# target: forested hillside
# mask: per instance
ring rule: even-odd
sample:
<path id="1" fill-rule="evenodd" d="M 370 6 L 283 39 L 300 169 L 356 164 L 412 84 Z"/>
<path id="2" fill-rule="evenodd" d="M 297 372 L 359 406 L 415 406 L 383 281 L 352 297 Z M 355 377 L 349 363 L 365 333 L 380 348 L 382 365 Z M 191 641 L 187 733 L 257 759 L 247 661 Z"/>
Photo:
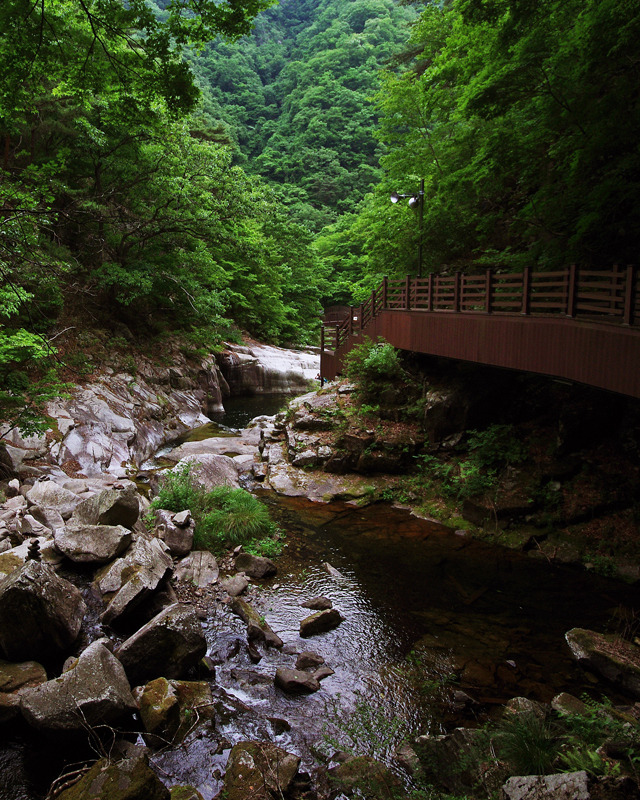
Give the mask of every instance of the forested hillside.
<path id="1" fill-rule="evenodd" d="M 424 178 L 423 269 L 553 267 L 571 262 L 604 265 L 636 261 L 640 211 L 640 58 L 640 13 L 635 0 L 454 0 L 445 4 L 376 0 L 249 0 L 155 0 L 41 0 L 3 0 L 0 13 L 0 403 L 21 413 L 56 387 L 45 371 L 58 344 L 76 339 L 75 331 L 96 327 L 147 342 L 177 330 L 207 349 L 239 329 L 280 344 L 313 341 L 322 304 L 359 296 L 381 278 L 416 270 L 418 215 L 403 202 L 391 205 L 389 192 L 415 193 Z"/>

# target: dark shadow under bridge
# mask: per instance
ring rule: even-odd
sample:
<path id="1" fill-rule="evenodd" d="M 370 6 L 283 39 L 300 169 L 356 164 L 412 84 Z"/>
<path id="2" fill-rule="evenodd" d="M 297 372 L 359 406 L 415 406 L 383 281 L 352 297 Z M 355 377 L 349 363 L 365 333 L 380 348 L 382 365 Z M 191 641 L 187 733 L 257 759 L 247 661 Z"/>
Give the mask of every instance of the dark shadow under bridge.
<path id="1" fill-rule="evenodd" d="M 345 354 L 366 336 L 375 339 L 380 336 L 397 348 L 437 356 L 540 374 L 581 383 L 640 399 L 640 302 L 637 273 L 634 267 L 603 270 L 582 269 L 572 266 L 562 271 L 546 272 L 527 269 L 519 273 L 500 273 L 490 270 L 483 274 L 430 275 L 424 278 L 407 277 L 403 280 L 385 280 L 364 304 L 349 309 L 341 320 L 325 321 L 322 329 L 320 374 L 324 380 L 339 376 Z"/>

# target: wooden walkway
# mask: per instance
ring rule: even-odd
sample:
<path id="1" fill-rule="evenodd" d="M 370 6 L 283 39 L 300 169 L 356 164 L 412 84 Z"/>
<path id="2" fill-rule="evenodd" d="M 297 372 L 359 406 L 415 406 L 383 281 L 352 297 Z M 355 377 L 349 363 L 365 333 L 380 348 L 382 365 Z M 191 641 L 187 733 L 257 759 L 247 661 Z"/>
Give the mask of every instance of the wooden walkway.
<path id="1" fill-rule="evenodd" d="M 640 294 L 636 267 L 589 270 L 572 266 L 563 271 L 545 272 L 527 269 L 519 273 L 500 273 L 489 270 L 483 274 L 431 275 L 425 278 L 408 277 L 403 280 L 385 280 L 366 302 L 349 310 L 341 321 L 324 321 L 321 342 L 321 378 L 332 379 L 340 375 L 343 356 L 366 336 L 374 340 L 381 336 L 397 348 L 443 357 L 552 376 L 640 398 Z"/>

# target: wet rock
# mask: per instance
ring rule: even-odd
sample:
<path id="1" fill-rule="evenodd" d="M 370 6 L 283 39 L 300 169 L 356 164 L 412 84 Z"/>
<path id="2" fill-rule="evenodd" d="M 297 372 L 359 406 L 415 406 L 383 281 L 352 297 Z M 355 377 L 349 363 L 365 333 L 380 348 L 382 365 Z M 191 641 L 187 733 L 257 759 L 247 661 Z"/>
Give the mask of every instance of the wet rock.
<path id="1" fill-rule="evenodd" d="M 312 674 L 317 681 L 321 681 L 330 676 L 336 672 L 328 666 L 324 665 L 315 670 Z"/>
<path id="2" fill-rule="evenodd" d="M 126 556 L 117 560 L 97 581 L 101 593 L 115 592 L 101 618 L 105 625 L 117 625 L 147 599 L 173 571 L 173 563 L 165 544 L 157 539 L 150 539 L 140 536 Z"/>
<path id="3" fill-rule="evenodd" d="M 105 525 L 82 524 L 78 523 L 74 525 L 70 523 L 66 527 L 58 530 L 55 535 L 54 539 L 57 549 L 71 560 L 78 563 L 89 563 L 100 564 L 109 562 L 126 550 L 132 539 L 131 531 L 121 525 Z"/>
<path id="4" fill-rule="evenodd" d="M 237 597 L 232 600 L 231 609 L 247 624 L 247 637 L 250 642 L 260 641 L 264 642 L 267 646 L 278 648 L 282 648 L 284 642 L 274 632 L 266 622 L 266 620 L 247 602 Z"/>
<path id="5" fill-rule="evenodd" d="M 244 572 L 240 572 L 235 575 L 225 580 L 220 583 L 221 588 L 231 597 L 237 597 L 245 591 L 249 585 L 249 582 Z"/>
<path id="6" fill-rule="evenodd" d="M 84 730 L 95 725 L 116 723 L 127 717 L 136 707 L 125 672 L 121 664 L 100 641 L 95 641 L 80 655 L 75 666 L 57 678 L 24 692 L 21 699 L 21 710 L 27 722 L 36 728 L 52 731 L 67 731 Z"/>
<path id="7" fill-rule="evenodd" d="M 329 610 L 320 611 L 307 617 L 300 622 L 300 635 L 304 638 L 329 631 L 337 627 L 344 619 L 341 613 L 336 609 L 327 609 Z"/>
<path id="8" fill-rule="evenodd" d="M 344 577 L 341 572 L 334 567 L 328 562 L 323 562 L 322 567 L 330 576 L 338 579 Z"/>
<path id="9" fill-rule="evenodd" d="M 36 482 L 36 484 L 27 493 L 27 499 L 30 505 L 34 505 L 44 509 L 51 509 L 58 512 L 64 520 L 68 520 L 77 506 L 81 502 L 81 498 L 76 494 L 63 488 L 56 483 L 50 480 Z"/>
<path id="10" fill-rule="evenodd" d="M 132 530 L 139 516 L 139 501 L 134 487 L 130 486 L 122 490 L 114 489 L 106 489 L 91 497 L 84 500 L 77 505 L 72 516 L 72 525 L 98 525 L 121 526 Z"/>
<path id="11" fill-rule="evenodd" d="M 332 601 L 325 597 L 320 596 L 312 599 L 301 603 L 301 607 L 302 607 L 314 610 L 324 610 L 331 609 L 333 605 Z"/>
<path id="12" fill-rule="evenodd" d="M 502 800 L 590 800 L 589 783 L 588 777 L 585 771 L 539 776 L 522 776 L 509 778 L 502 788 Z"/>
<path id="13" fill-rule="evenodd" d="M 86 774 L 73 786 L 57 796 L 57 800 L 170 800 L 170 792 L 161 782 L 149 765 L 146 749 L 135 747 L 135 753 L 127 758 L 119 761 L 103 758 L 96 762 Z"/>
<path id="14" fill-rule="evenodd" d="M 402 785 L 384 764 L 368 756 L 358 756 L 348 759 L 343 763 L 329 770 L 328 775 L 330 783 L 335 789 L 352 796 L 352 793 L 357 792 L 359 797 L 366 798 L 366 800 L 378 800 L 383 797 L 391 796 L 402 791 Z"/>
<path id="15" fill-rule="evenodd" d="M 227 764 L 224 782 L 225 800 L 273 800 L 287 795 L 298 772 L 300 761 L 298 756 L 291 754 L 269 742 L 256 742 L 249 741 L 237 743 L 232 749 Z"/>
<path id="16" fill-rule="evenodd" d="M 178 603 L 163 610 L 116 649 L 115 654 L 123 665 L 130 681 L 134 684 L 139 684 L 157 677 L 179 678 L 191 667 L 196 666 L 206 652 L 207 646 L 195 609 L 190 606 Z"/>
<path id="17" fill-rule="evenodd" d="M 179 514 L 163 509 L 155 511 L 156 522 L 155 533 L 167 546 L 172 554 L 177 557 L 185 556 L 192 550 L 195 522 L 190 516 L 188 511 Z M 177 517 L 181 524 L 175 521 Z"/>
<path id="18" fill-rule="evenodd" d="M 324 663 L 324 658 L 315 652 L 309 651 L 304 651 L 298 655 L 295 666 L 296 670 L 300 670 L 315 669 Z"/>
<path id="19" fill-rule="evenodd" d="M 176 579 L 190 582 L 198 588 L 204 588 L 217 582 L 219 574 L 219 568 L 215 556 L 211 553 L 207 551 L 195 551 L 181 561 L 176 568 L 174 574 Z"/>
<path id="20" fill-rule="evenodd" d="M 235 566 L 237 570 L 242 571 L 247 575 L 252 578 L 260 579 L 272 576 L 277 573 L 277 567 L 270 559 L 262 556 L 257 556 L 243 552 L 237 555 L 235 559 Z"/>
<path id="21" fill-rule="evenodd" d="M 152 742 L 156 744 L 169 743 L 173 741 L 181 723 L 180 706 L 176 693 L 167 678 L 160 677 L 146 684 L 143 689 L 138 701 L 139 712 L 145 731 L 152 736 Z"/>
<path id="22" fill-rule="evenodd" d="M 17 661 L 32 659 L 47 661 L 64 653 L 78 637 L 86 607 L 81 595 L 77 588 L 67 581 L 57 576 L 53 569 L 44 563 L 31 560 L 0 581 L 0 647 L 8 659 Z"/>
<path id="23" fill-rule="evenodd" d="M 275 685 L 287 693 L 292 694 L 307 694 L 315 692 L 321 688 L 319 682 L 314 676 L 307 672 L 296 669 L 290 669 L 281 667 L 276 670 L 275 679 Z"/>
<path id="24" fill-rule="evenodd" d="M 639 647 L 614 635 L 607 635 L 584 629 L 574 628 L 564 635 L 574 657 L 581 666 L 594 672 L 620 688 L 636 697 L 640 697 L 640 651 Z"/>

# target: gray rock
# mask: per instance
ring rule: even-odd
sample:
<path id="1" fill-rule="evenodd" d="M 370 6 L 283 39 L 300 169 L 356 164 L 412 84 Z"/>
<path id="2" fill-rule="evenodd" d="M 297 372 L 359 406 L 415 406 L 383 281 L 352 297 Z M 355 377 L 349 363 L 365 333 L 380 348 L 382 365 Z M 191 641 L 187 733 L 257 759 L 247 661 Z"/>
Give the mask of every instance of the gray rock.
<path id="1" fill-rule="evenodd" d="M 307 617 L 300 622 L 300 635 L 304 638 L 329 631 L 337 627 L 344 619 L 341 613 L 336 609 L 327 609 L 329 610 L 320 611 Z"/>
<path id="2" fill-rule="evenodd" d="M 240 572 L 220 583 L 221 588 L 225 591 L 232 597 L 237 597 L 245 591 L 249 585 L 249 581 L 244 572 Z"/>
<path id="3" fill-rule="evenodd" d="M 502 788 L 502 800 L 590 800 L 589 782 L 586 771 L 538 776 L 522 776 L 509 778 Z"/>
<path id="4" fill-rule="evenodd" d="M 114 653 L 122 663 L 132 684 L 140 684 L 158 677 L 179 678 L 191 667 L 196 665 L 206 653 L 207 645 L 195 609 L 187 605 L 177 603 L 160 612 L 149 622 L 121 644 Z"/>
<path id="5" fill-rule="evenodd" d="M 166 543 L 172 555 L 179 557 L 187 555 L 191 550 L 193 544 L 193 540 L 195 528 L 195 521 L 191 519 L 188 512 L 181 512 L 181 514 L 187 514 L 187 520 L 186 524 L 178 525 L 175 520 L 178 515 L 170 511 L 161 509 L 155 512 L 156 519 L 155 534 Z M 181 515 L 180 520 L 186 519 Z"/>
<path id="6" fill-rule="evenodd" d="M 57 576 L 54 570 L 46 564 L 31 560 L 0 581 L 0 645 L 8 660 L 47 660 L 63 654 L 73 643 L 79 634 L 86 607 L 78 589 L 67 581 Z"/>
<path id="7" fill-rule="evenodd" d="M 102 617 L 104 624 L 116 625 L 132 612 L 156 590 L 162 582 L 172 574 L 173 563 L 164 543 L 157 539 L 150 539 L 140 536 L 131 550 L 124 558 L 118 559 L 98 581 L 98 586 L 103 593 L 116 592 L 110 601 Z"/>
<path id="8" fill-rule="evenodd" d="M 96 641 L 81 654 L 73 667 L 59 677 L 24 692 L 21 699 L 21 710 L 27 722 L 38 729 L 62 731 L 83 730 L 96 725 L 117 723 L 134 711 L 136 707 L 125 672 L 121 664 L 100 641 Z"/>
<path id="9" fill-rule="evenodd" d="M 555 696 L 551 702 L 551 708 L 558 713 L 562 715 L 575 714 L 586 715 L 589 710 L 588 706 L 581 700 L 568 693 L 564 692 Z"/>
<path id="10" fill-rule="evenodd" d="M 41 665 L 34 661 L 16 663 L 0 661 L 0 724 L 16 717 L 20 711 L 20 696 L 27 689 L 42 684 L 47 680 L 46 670 Z"/>
<path id="11" fill-rule="evenodd" d="M 292 460 L 292 464 L 296 467 L 315 466 L 321 462 L 315 450 L 308 449 L 295 456 Z"/>
<path id="12" fill-rule="evenodd" d="M 132 536 L 131 531 L 122 525 L 90 524 L 83 524 L 79 523 L 74 525 L 70 524 L 64 528 L 57 531 L 54 537 L 55 544 L 59 551 L 75 562 L 102 564 L 110 561 L 122 553 L 131 543 Z"/>
<path id="13" fill-rule="evenodd" d="M 307 694 L 315 692 L 321 688 L 319 682 L 314 676 L 307 672 L 300 670 L 280 667 L 276 669 L 275 680 L 275 685 L 287 693 L 292 694 Z"/>
<path id="14" fill-rule="evenodd" d="M 80 502 L 75 509 L 71 520 L 74 526 L 96 525 L 123 526 L 129 529 L 133 528 L 139 516 L 139 502 L 134 487 L 128 487 L 122 490 L 114 489 L 106 489 L 95 495 Z"/>
<path id="15" fill-rule="evenodd" d="M 30 509 L 32 516 L 55 534 L 56 531 L 62 529 L 65 524 L 61 514 L 57 510 L 50 508 L 44 508 L 35 506 Z"/>
<path id="16" fill-rule="evenodd" d="M 324 663 L 324 658 L 315 652 L 309 651 L 304 651 L 297 656 L 295 667 L 296 670 L 300 670 L 315 669 Z"/>
<path id="17" fill-rule="evenodd" d="M 274 647 L 279 649 L 283 647 L 283 641 L 274 632 L 266 622 L 248 602 L 237 597 L 232 601 L 231 608 L 247 625 L 247 637 L 250 642 L 257 641 L 262 641 L 268 646 Z"/>
<path id="18" fill-rule="evenodd" d="M 207 491 L 221 485 L 227 485 L 238 489 L 239 483 L 238 468 L 233 459 L 225 454 L 202 454 L 196 456 L 191 454 L 177 463 L 176 469 L 182 468 L 185 464 L 190 464 L 190 473 L 199 484 Z"/>
<path id="19" fill-rule="evenodd" d="M 566 633 L 565 637 L 573 655 L 580 665 L 600 675 L 613 684 L 630 693 L 636 697 L 640 697 L 640 647 L 624 640 L 614 635 L 607 635 L 584 629 L 575 628 Z"/>
<path id="20" fill-rule="evenodd" d="M 76 494 L 65 489 L 52 481 L 38 481 L 27 493 L 27 499 L 30 504 L 46 509 L 52 509 L 59 512 L 62 517 L 66 520 L 70 518 L 77 505 L 81 502 L 81 498 Z"/>
<path id="21" fill-rule="evenodd" d="M 207 551 L 194 551 L 180 562 L 177 566 L 174 574 L 176 579 L 190 582 L 199 588 L 203 588 L 212 585 L 218 580 L 219 572 L 219 568 L 215 556 L 211 553 Z"/>
<path id="22" fill-rule="evenodd" d="M 235 566 L 237 570 L 245 572 L 249 577 L 259 579 L 274 576 L 277 572 L 277 566 L 268 558 L 243 552 L 237 555 L 235 559 Z"/>
<path id="23" fill-rule="evenodd" d="M 189 526 L 192 520 L 190 511 L 189 509 L 174 514 L 173 519 L 174 524 L 182 528 Z"/>

